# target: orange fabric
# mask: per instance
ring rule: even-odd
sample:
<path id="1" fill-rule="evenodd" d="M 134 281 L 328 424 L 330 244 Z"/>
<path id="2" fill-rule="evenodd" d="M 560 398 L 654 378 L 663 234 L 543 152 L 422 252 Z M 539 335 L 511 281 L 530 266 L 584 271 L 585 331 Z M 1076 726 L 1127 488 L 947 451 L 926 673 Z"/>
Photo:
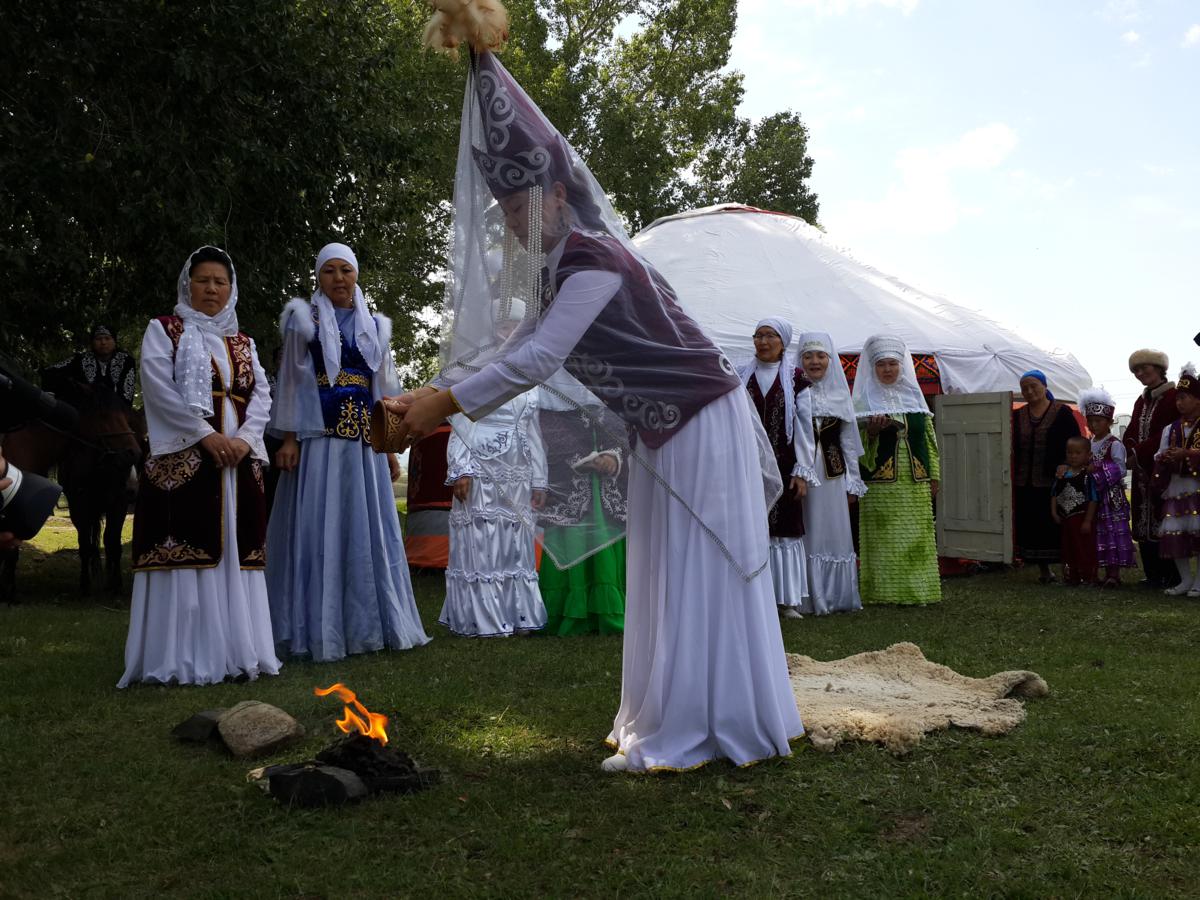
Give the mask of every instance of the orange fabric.
<path id="1" fill-rule="evenodd" d="M 429 568 L 446 568 L 448 564 L 449 548 L 449 538 L 445 535 L 434 535 L 432 536 L 409 536 L 405 538 L 405 552 L 409 566 Z"/>

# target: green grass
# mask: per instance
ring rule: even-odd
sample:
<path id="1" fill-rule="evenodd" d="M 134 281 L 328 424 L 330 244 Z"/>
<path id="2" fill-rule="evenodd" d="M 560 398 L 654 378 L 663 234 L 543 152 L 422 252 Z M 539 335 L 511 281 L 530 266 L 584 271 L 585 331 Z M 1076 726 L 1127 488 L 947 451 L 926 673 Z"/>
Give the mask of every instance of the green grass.
<path id="1" fill-rule="evenodd" d="M 930 737 L 910 756 L 897 759 L 876 746 L 850 745 L 825 755 L 800 742 L 793 757 L 740 771 L 722 763 L 674 777 L 612 777 L 597 770 L 619 693 L 619 638 L 464 640 L 450 637 L 434 623 L 441 599 L 441 578 L 423 575 L 416 581 L 422 614 L 436 640 L 422 650 L 358 657 L 335 665 L 288 664 L 280 677 L 204 688 L 141 687 L 117 692 L 128 612 L 71 598 L 76 570 L 63 538 L 53 530 L 37 543 L 49 554 L 22 560 L 22 581 L 37 601 L 0 611 L 0 751 L 5 779 L 0 814 L 0 895 L 266 897 L 467 896 L 1060 896 L 1195 894 L 1199 863 L 1200 719 L 1198 712 L 1200 605 L 1149 594 L 1038 588 L 1025 573 L 947 581 L 945 603 L 928 609 L 877 608 L 856 616 L 784 622 L 787 649 L 827 659 L 911 639 L 931 658 L 972 676 L 1025 667 L 1044 675 L 1053 695 L 1030 703 L 1027 722 L 1002 739 L 953 730 Z M 173 742 L 169 728 L 199 709 L 256 698 L 284 707 L 305 724 L 310 737 L 275 760 L 303 758 L 332 740 L 338 703 L 312 697 L 313 686 L 349 683 L 371 707 L 390 714 L 395 744 L 445 772 L 444 784 L 420 795 L 379 799 L 335 811 L 286 811 L 244 780 L 252 764 Z"/>

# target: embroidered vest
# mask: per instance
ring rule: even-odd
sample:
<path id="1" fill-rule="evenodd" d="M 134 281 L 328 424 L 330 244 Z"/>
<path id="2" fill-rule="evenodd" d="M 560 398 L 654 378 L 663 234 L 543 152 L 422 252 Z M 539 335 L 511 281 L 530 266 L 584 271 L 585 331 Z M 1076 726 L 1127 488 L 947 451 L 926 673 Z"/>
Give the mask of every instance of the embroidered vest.
<path id="1" fill-rule="evenodd" d="M 829 416 L 814 417 L 814 432 L 818 447 L 818 452 L 823 462 L 825 477 L 830 479 L 840 477 L 846 474 L 846 464 L 840 441 L 842 428 L 846 423 L 840 418 Z"/>
<path id="2" fill-rule="evenodd" d="M 634 257 L 615 239 L 606 235 L 571 232 L 555 275 L 554 296 L 568 277 L 577 272 L 599 270 L 619 274 L 622 286 L 604 307 L 565 362 L 564 367 L 637 432 L 637 436 L 651 449 L 662 446 L 708 403 L 741 386 L 734 367 L 678 304 L 675 293 L 663 277 Z M 631 335 L 632 340 L 614 341 L 613 334 Z"/>
<path id="3" fill-rule="evenodd" d="M 373 403 L 371 391 L 372 372 L 358 348 L 351 344 L 339 328 L 339 335 L 341 343 L 340 369 L 330 383 L 319 338 L 320 330 L 319 312 L 313 309 L 314 336 L 308 348 L 313 359 L 325 429 L 325 436 L 370 443 L 370 414 Z"/>
<path id="4" fill-rule="evenodd" d="M 902 439 L 908 447 L 914 481 L 921 482 L 931 481 L 931 464 L 927 431 L 930 426 L 929 416 L 919 413 L 908 413 L 903 416 L 903 422 L 894 428 L 886 428 L 876 437 L 877 445 L 874 470 L 869 469 L 860 461 L 860 472 L 865 482 L 895 482 L 897 478 L 896 459 L 898 443 Z"/>
<path id="5" fill-rule="evenodd" d="M 785 488 L 784 493 L 768 512 L 769 533 L 773 537 L 802 537 L 805 533 L 802 501 L 794 496 L 790 490 L 790 477 L 797 460 L 792 442 L 788 440 L 786 429 L 786 410 L 784 390 L 780 372 L 775 379 L 764 398 L 757 379 L 753 375 L 748 380 L 746 388 L 763 424 L 774 453 Z M 798 368 L 791 373 L 791 387 L 797 393 L 807 389 L 811 384 Z"/>
<path id="6" fill-rule="evenodd" d="M 198 444 L 177 452 L 147 459 L 137 495 L 133 534 L 133 567 L 135 571 L 183 568 L 213 568 L 221 562 L 224 545 L 224 470 L 216 465 Z M 262 569 L 265 564 L 265 533 L 266 517 L 262 463 L 247 455 L 237 468 L 237 539 L 241 569 Z M 225 402 L 232 402 L 239 425 L 243 424 L 255 384 L 253 349 L 249 338 L 241 333 L 224 339 L 230 365 L 230 384 L 226 388 L 214 360 L 212 379 L 213 415 L 205 419 L 216 432 L 223 432 Z M 157 318 L 177 352 L 184 325 L 178 317 L 168 316 Z"/>

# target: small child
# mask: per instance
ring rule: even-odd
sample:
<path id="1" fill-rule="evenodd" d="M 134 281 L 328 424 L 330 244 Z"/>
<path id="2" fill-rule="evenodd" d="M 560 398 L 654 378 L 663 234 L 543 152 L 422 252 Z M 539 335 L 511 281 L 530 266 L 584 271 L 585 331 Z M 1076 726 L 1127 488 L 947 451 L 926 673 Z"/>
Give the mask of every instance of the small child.
<path id="1" fill-rule="evenodd" d="M 1167 595 L 1200 598 L 1200 572 L 1193 573 L 1193 563 L 1200 555 L 1200 428 L 1196 427 L 1200 419 L 1200 383 L 1195 370 L 1189 362 L 1183 369 L 1177 382 L 1176 406 L 1181 416 L 1163 431 L 1160 448 L 1156 455 L 1153 489 L 1162 492 L 1164 515 L 1159 537 L 1160 557 L 1174 560 L 1180 575 L 1180 584 L 1165 591 Z"/>
<path id="2" fill-rule="evenodd" d="M 1088 439 L 1081 436 L 1074 436 L 1067 441 L 1065 466 L 1060 468 L 1051 491 L 1051 514 L 1053 521 L 1061 526 L 1061 551 L 1064 583 L 1071 586 L 1095 583 L 1097 566 L 1096 542 L 1092 532 L 1098 501 L 1095 481 L 1089 471 L 1091 447 Z"/>
<path id="3" fill-rule="evenodd" d="M 1125 494 L 1126 448 L 1111 432 L 1115 411 L 1115 403 L 1109 393 L 1101 387 L 1082 391 L 1079 401 L 1092 434 L 1090 471 L 1099 494 L 1098 514 L 1095 525 L 1095 538 L 1098 565 L 1104 567 L 1103 587 L 1118 587 L 1120 583 L 1120 569 L 1137 567 L 1130 527 L 1130 507 Z"/>

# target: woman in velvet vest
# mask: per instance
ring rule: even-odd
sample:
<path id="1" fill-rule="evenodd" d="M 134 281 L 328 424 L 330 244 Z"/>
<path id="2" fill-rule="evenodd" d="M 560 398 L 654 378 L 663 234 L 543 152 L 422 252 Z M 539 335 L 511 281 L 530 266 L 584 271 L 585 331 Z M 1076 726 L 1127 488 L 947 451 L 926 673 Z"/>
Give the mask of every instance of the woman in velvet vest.
<path id="1" fill-rule="evenodd" d="M 1140 349 L 1131 354 L 1128 368 L 1143 386 L 1143 391 L 1135 402 L 1130 422 L 1123 435 L 1132 481 L 1132 534 L 1138 545 L 1145 577 L 1143 586 L 1154 588 L 1169 588 L 1179 584 L 1179 576 L 1172 560 L 1160 558 L 1158 537 L 1163 521 L 1162 500 L 1153 495 L 1150 486 L 1155 469 L 1155 455 L 1159 449 L 1163 431 L 1180 416 L 1176 403 L 1177 390 L 1175 383 L 1167 379 L 1169 359 L 1166 353 L 1152 349 Z"/>
<path id="2" fill-rule="evenodd" d="M 932 507 L 939 486 L 940 466 L 932 416 L 922 394 L 908 348 L 900 338 L 880 335 L 869 338 L 863 348 L 853 391 L 863 450 L 859 470 L 869 489 L 859 505 L 860 590 L 862 603 L 924 604 L 941 601 L 941 594 Z"/>
<path id="3" fill-rule="evenodd" d="M 376 454 L 370 446 L 370 411 L 373 403 L 397 383 L 389 345 L 390 320 L 370 314 L 358 282 L 359 264 L 351 248 L 338 242 L 321 248 L 315 266 L 317 289 L 310 301 L 292 300 L 281 319 L 283 345 L 270 431 L 284 441 L 275 458 L 282 471 L 268 530 L 268 576 L 274 636 L 281 652 L 328 662 L 364 652 L 407 649 L 428 643 L 415 603 L 391 485 L 399 467 L 394 457 Z"/>
<path id="4" fill-rule="evenodd" d="M 178 279 L 175 314 L 150 321 L 141 348 L 141 377 L 151 450 L 138 492 L 133 535 L 134 585 L 121 688 L 135 682 L 210 684 L 231 677 L 278 673 L 280 666 L 274 650 L 264 572 L 265 512 L 262 471 L 267 458 L 262 436 L 271 410 L 268 384 L 252 340 L 238 330 L 236 277 L 230 257 L 215 247 L 202 247 L 189 257 Z"/>
<path id="5" fill-rule="evenodd" d="M 781 318 L 773 317 L 758 322 L 753 337 L 756 359 L 740 368 L 739 373 L 770 442 L 780 473 L 786 484 L 784 493 L 768 511 L 768 527 L 770 538 L 770 570 L 780 615 L 785 618 L 800 618 L 802 608 L 811 607 L 811 593 L 808 581 L 808 563 L 805 550 L 804 500 L 810 488 L 820 485 L 815 466 L 815 440 L 810 424 L 812 420 L 810 385 L 789 349 L 793 334 L 791 325 Z"/>
<path id="6" fill-rule="evenodd" d="M 1056 399 L 1048 389 L 1045 375 L 1040 370 L 1031 370 L 1020 377 L 1020 391 L 1027 404 L 1014 412 L 1012 420 L 1014 524 L 1018 555 L 1028 564 L 1037 563 L 1040 582 L 1047 583 L 1054 581 L 1049 565 L 1060 560 L 1061 533 L 1050 514 L 1051 491 L 1058 467 L 1065 459 L 1067 441 L 1081 433 L 1071 409 Z"/>

